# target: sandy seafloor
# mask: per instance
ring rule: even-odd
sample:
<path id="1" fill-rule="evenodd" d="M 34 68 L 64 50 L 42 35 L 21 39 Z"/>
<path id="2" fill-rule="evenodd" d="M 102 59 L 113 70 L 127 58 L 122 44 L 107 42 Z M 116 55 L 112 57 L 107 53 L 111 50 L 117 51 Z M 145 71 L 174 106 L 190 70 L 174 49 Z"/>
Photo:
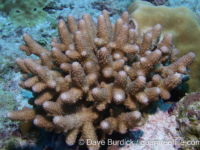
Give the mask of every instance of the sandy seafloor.
<path id="1" fill-rule="evenodd" d="M 44 23 L 37 24 L 36 26 L 32 27 L 14 26 L 12 21 L 7 15 L 0 11 L 0 77 L 0 149 L 4 148 L 6 140 L 10 139 L 10 133 L 18 128 L 17 123 L 12 122 L 6 118 L 6 112 L 13 110 L 21 110 L 24 106 L 31 107 L 26 101 L 33 95 L 31 93 L 25 90 L 18 86 L 18 83 L 22 75 L 20 71 L 15 62 L 15 59 L 19 57 L 26 58 L 25 52 L 19 51 L 19 47 L 23 42 L 22 35 L 26 33 L 30 34 L 36 41 L 40 41 L 47 49 L 50 49 L 50 43 L 53 36 L 58 36 L 57 29 L 57 22 L 59 18 L 66 18 L 69 14 L 74 16 L 77 19 L 81 19 L 83 13 L 87 13 L 91 15 L 96 23 L 98 15 L 102 13 L 100 12 L 104 9 L 108 10 L 111 17 L 112 24 L 119 18 L 123 11 L 126 11 L 128 7 L 134 0 L 100 0 L 102 1 L 94 0 L 52 0 L 47 3 L 47 8 L 45 10 L 48 14 Z M 185 6 L 191 9 L 195 13 L 200 16 L 200 0 L 170 0 L 163 5 L 171 7 Z M 20 144 L 23 145 L 27 144 L 26 140 L 22 140 Z M 160 112 L 163 117 L 167 115 Z M 29 141 L 29 144 L 34 143 L 34 141 Z M 135 149 L 145 149 L 140 147 Z M 32 58 L 36 56 L 30 56 Z M 169 147 L 168 150 L 172 150 Z"/>

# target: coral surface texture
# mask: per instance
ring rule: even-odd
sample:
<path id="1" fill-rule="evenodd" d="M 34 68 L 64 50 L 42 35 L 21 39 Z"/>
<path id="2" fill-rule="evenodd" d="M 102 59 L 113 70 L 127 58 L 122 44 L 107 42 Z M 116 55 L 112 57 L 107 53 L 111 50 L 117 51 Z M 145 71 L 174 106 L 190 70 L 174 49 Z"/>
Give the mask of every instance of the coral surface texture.
<path id="1" fill-rule="evenodd" d="M 113 131 L 125 134 L 127 130 L 136 127 L 142 126 L 145 122 L 142 111 L 149 103 L 158 101 L 160 96 L 164 100 L 171 98 L 170 91 L 179 85 L 184 77 L 189 73 L 188 68 L 195 58 L 195 54 L 191 52 L 177 59 L 178 51 L 173 45 L 171 33 L 166 34 L 160 43 L 159 41 L 162 25 L 158 24 L 141 37 L 138 31 L 129 24 L 129 16 L 128 12 L 124 12 L 114 25 L 110 21 L 108 12 L 105 9 L 98 17 L 97 26 L 94 22 L 91 16 L 87 14 L 83 14 L 82 19 L 77 22 L 71 14 L 67 18 L 67 23 L 63 20 L 58 20 L 58 30 L 60 39 L 53 37 L 51 44 L 51 51 L 44 48 L 32 39 L 27 33 L 22 36 L 26 44 L 20 46 L 21 50 L 26 52 L 27 56 L 34 54 L 40 58 L 36 60 L 28 58 L 17 58 L 16 62 L 23 72 L 23 78 L 19 84 L 22 88 L 32 91 L 34 98 L 29 98 L 29 104 L 33 105 L 32 109 L 26 107 L 21 110 L 12 111 L 7 114 L 8 118 L 14 121 L 18 120 L 23 121 L 32 121 L 38 127 L 64 134 L 68 145 L 73 145 L 76 141 L 78 133 L 81 133 L 81 139 L 85 140 L 89 139 L 95 141 L 105 139 L 107 135 L 111 135 Z M 99 149 L 100 145 L 86 145 L 90 149 Z M 95 132 L 102 131 L 100 135 Z"/>

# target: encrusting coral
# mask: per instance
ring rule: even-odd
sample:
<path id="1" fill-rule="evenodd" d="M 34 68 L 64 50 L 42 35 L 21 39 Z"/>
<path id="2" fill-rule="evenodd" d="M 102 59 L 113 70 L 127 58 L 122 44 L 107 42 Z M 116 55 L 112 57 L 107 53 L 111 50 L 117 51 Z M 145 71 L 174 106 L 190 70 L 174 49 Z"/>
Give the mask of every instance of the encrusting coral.
<path id="1" fill-rule="evenodd" d="M 161 42 L 158 43 L 162 25 L 158 24 L 141 38 L 138 31 L 132 28 L 128 23 L 128 12 L 123 12 L 122 17 L 117 20 L 115 25 L 111 24 L 108 13 L 105 9 L 98 18 L 98 24 L 96 26 L 91 16 L 84 13 L 82 19 L 77 24 L 73 16 L 69 15 L 67 19 L 68 27 L 63 19 L 58 21 L 58 30 L 61 43 L 58 38 L 53 38 L 51 44 L 52 50 L 48 51 L 32 39 L 30 35 L 24 33 L 23 38 L 26 44 L 19 46 L 21 50 L 26 52 L 28 56 L 32 54 L 38 55 L 39 59 L 35 60 L 28 58 L 23 59 L 19 57 L 16 61 L 24 74 L 19 84 L 23 88 L 32 91 L 35 97 L 28 100 L 33 107 L 32 109 L 26 108 L 22 110 L 13 111 L 8 113 L 7 117 L 13 121 L 17 120 L 28 121 L 32 120 L 35 125 L 50 131 L 54 130 L 57 133 L 63 132 L 66 137 L 66 143 L 70 145 L 74 144 L 79 133 L 82 133 L 81 138 L 85 140 L 89 139 L 95 141 L 99 139 L 96 133 L 96 129 L 102 129 L 103 135 L 111 134 L 115 131 L 123 134 L 127 132 L 127 129 L 132 129 L 135 127 L 141 126 L 146 122 L 140 110 L 152 102 L 158 101 L 159 96 L 165 100 L 170 98 L 170 91 L 181 83 L 184 75 L 190 73 L 187 69 L 193 61 L 195 57 L 195 53 L 189 53 L 181 58 L 177 59 L 177 49 L 174 48 L 172 41 L 172 34 L 166 34 Z M 90 149 L 98 149 L 100 145 L 86 145 Z"/>

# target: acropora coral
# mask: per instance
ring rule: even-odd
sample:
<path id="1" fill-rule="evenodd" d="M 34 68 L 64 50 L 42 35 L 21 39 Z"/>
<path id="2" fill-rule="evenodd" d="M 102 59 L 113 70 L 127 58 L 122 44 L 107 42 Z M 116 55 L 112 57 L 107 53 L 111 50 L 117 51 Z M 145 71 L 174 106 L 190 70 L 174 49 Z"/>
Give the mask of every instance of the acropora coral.
<path id="1" fill-rule="evenodd" d="M 78 133 L 82 133 L 81 138 L 86 141 L 88 139 L 95 141 L 106 138 L 106 134 L 111 135 L 114 131 L 122 134 L 126 133 L 128 129 L 141 126 L 146 122 L 142 114 L 142 108 L 145 108 L 149 103 L 158 101 L 160 97 L 165 100 L 170 98 L 170 91 L 180 84 L 184 75 L 189 73 L 188 68 L 195 58 L 195 54 L 191 52 L 181 58 L 177 59 L 178 50 L 173 46 L 171 33 L 166 34 L 160 42 L 159 40 L 162 26 L 159 24 L 156 25 L 141 38 L 137 29 L 132 29 L 129 24 L 129 16 L 128 12 L 124 12 L 114 25 L 110 21 L 108 12 L 105 9 L 98 17 L 97 27 L 89 14 L 83 14 L 82 18 L 77 24 L 74 17 L 70 14 L 67 18 L 67 23 L 63 20 L 58 20 L 58 31 L 60 38 L 60 43 L 58 38 L 54 37 L 51 43 L 51 51 L 47 50 L 32 39 L 27 33 L 22 36 L 26 44 L 20 46 L 21 50 L 26 52 L 27 56 L 34 54 L 40 58 L 36 60 L 28 58 L 17 58 L 16 63 L 22 69 L 24 79 L 20 81 L 19 85 L 23 88 L 32 91 L 34 98 L 29 99 L 29 104 L 33 105 L 32 109 L 26 107 L 22 110 L 8 112 L 7 117 L 12 120 L 31 121 L 38 127 L 58 133 L 63 132 L 66 137 L 66 144 L 73 145 L 76 141 Z M 99 145 L 86 145 L 90 149 L 99 149 Z M 96 133 L 97 128 L 102 131 L 102 137 L 98 137 Z"/>
<path id="2" fill-rule="evenodd" d="M 142 36 L 152 28 L 158 23 L 162 25 L 162 30 L 161 39 L 166 35 L 164 34 L 171 33 L 173 36 L 173 43 L 176 48 L 179 49 L 180 54 L 178 55 L 181 57 L 189 52 L 193 52 L 196 54 L 196 58 L 190 68 L 191 70 L 191 79 L 187 83 L 189 86 L 189 92 L 194 92 L 199 90 L 199 84 L 200 74 L 199 70 L 200 62 L 200 55 L 199 50 L 200 44 L 199 40 L 200 34 L 200 21 L 196 14 L 189 9 L 184 6 L 172 8 L 164 6 L 155 6 L 151 3 L 139 0 L 137 0 L 133 3 L 132 3 L 128 9 L 130 22 L 132 22 L 136 28 Z"/>

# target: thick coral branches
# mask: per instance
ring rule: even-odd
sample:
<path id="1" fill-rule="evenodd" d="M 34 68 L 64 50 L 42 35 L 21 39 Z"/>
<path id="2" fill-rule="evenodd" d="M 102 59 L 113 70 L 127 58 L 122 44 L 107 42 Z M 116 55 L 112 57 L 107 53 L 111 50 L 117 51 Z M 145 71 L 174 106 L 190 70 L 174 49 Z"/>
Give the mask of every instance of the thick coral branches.
<path id="1" fill-rule="evenodd" d="M 6 115 L 12 120 L 19 120 L 28 121 L 33 120 L 34 124 L 49 131 L 53 130 L 58 133 L 63 132 L 66 137 L 66 143 L 70 145 L 74 144 L 80 131 L 84 140 L 90 139 L 97 140 L 96 129 L 101 129 L 104 134 L 112 134 L 114 130 L 123 134 L 129 129 L 143 125 L 145 121 L 140 110 L 152 102 L 158 101 L 159 96 L 165 100 L 170 98 L 170 91 L 182 82 L 183 74 L 189 74 L 188 68 L 195 58 L 195 53 L 189 53 L 181 58 L 177 59 L 178 50 L 174 48 L 172 41 L 172 34 L 167 34 L 159 43 L 159 37 L 161 33 L 161 25 L 157 24 L 154 28 L 141 37 L 136 29 L 132 28 L 131 24 L 128 19 L 128 13 L 124 12 L 121 17 L 116 21 L 115 25 L 111 24 L 108 13 L 105 9 L 98 18 L 98 22 L 97 27 L 90 15 L 84 14 L 81 20 L 77 24 L 73 16 L 67 16 L 68 27 L 63 19 L 58 21 L 58 30 L 61 43 L 57 38 L 53 38 L 51 43 L 52 49 L 49 51 L 41 46 L 32 39 L 28 34 L 24 34 L 25 45 L 20 46 L 21 50 L 25 51 L 27 55 L 34 54 L 38 56 L 39 60 L 33 60 L 29 58 L 24 59 L 20 58 L 16 59 L 17 65 L 22 69 L 24 79 L 18 84 L 23 88 L 32 91 L 35 96 L 28 101 L 34 107 L 31 109 L 26 109 L 10 112 Z M 89 149 L 98 149 L 99 145 L 87 145 Z"/>

